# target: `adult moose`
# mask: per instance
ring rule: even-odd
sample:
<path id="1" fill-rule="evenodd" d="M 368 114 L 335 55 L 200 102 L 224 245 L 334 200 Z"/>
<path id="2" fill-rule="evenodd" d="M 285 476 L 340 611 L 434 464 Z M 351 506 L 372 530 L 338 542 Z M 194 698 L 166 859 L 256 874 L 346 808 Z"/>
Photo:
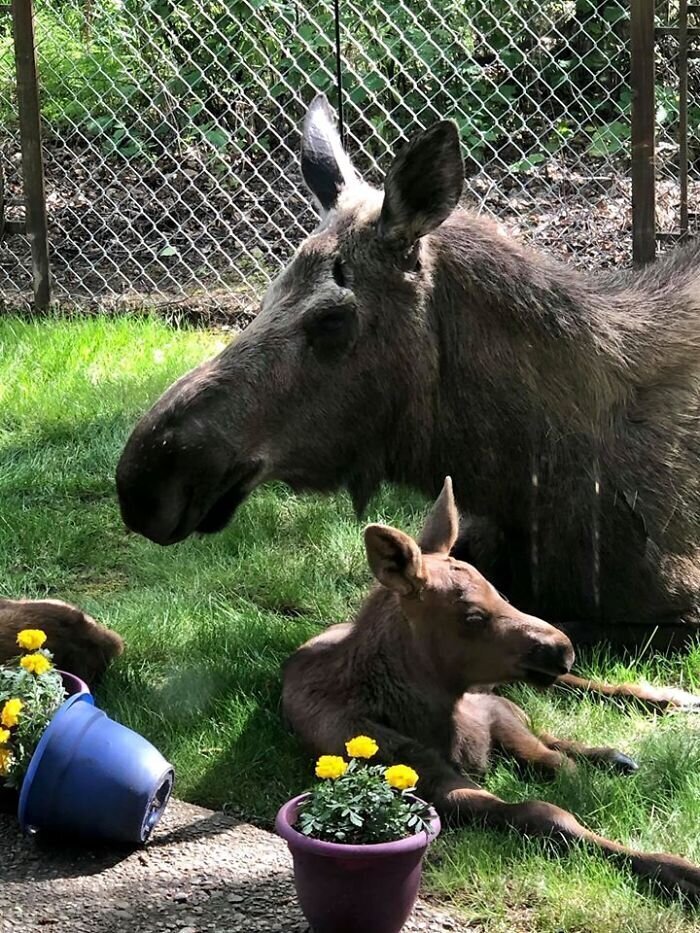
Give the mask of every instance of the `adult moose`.
<path id="1" fill-rule="evenodd" d="M 358 733 L 376 737 L 385 763 L 401 761 L 415 767 L 420 777 L 417 791 L 452 822 L 476 821 L 525 834 L 588 842 L 606 855 L 626 861 L 634 872 L 700 900 L 700 869 L 673 855 L 640 853 L 598 835 L 582 826 L 571 813 L 542 800 L 510 804 L 481 789 L 472 778 L 486 771 L 492 751 L 499 750 L 548 772 L 572 768 L 579 756 L 625 773 L 637 767 L 631 759 L 610 747 L 591 748 L 547 734 L 534 734 L 523 711 L 510 701 L 490 693 L 490 684 L 523 681 L 547 685 L 568 672 L 575 656 L 570 641 L 560 630 L 508 604 L 474 567 L 448 556 L 458 534 L 457 513 L 448 477 L 418 542 L 397 529 L 371 524 L 364 533 L 369 564 L 379 583 L 352 622 L 334 625 L 299 648 L 284 665 L 283 708 L 294 730 L 313 754 L 343 754 L 345 740 Z"/>
<path id="2" fill-rule="evenodd" d="M 454 475 L 466 528 L 457 548 L 519 606 L 561 625 L 578 644 L 604 637 L 623 645 L 680 645 L 700 627 L 700 246 L 677 251 L 642 271 L 586 275 L 534 253 L 500 235 L 492 222 L 456 208 L 464 181 L 456 127 L 440 121 L 399 150 L 379 192 L 361 181 L 341 146 L 326 99 L 321 96 L 309 107 L 303 133 L 301 171 L 322 213 L 321 223 L 268 290 L 257 318 L 228 348 L 175 383 L 138 423 L 123 453 L 116 476 L 126 525 L 163 545 L 224 527 L 245 497 L 265 480 L 281 479 L 297 490 L 349 489 L 359 514 L 382 479 L 412 486 L 434 497 L 446 472 Z"/>

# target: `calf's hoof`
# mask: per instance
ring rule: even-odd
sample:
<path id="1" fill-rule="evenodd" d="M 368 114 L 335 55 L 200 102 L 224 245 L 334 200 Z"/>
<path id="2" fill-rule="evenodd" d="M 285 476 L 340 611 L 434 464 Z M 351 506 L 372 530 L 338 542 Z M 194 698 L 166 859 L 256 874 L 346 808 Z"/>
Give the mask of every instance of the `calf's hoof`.
<path id="1" fill-rule="evenodd" d="M 609 760 L 609 764 L 615 771 L 625 775 L 631 774 L 639 770 L 639 765 L 630 757 L 616 750 L 612 752 Z"/>

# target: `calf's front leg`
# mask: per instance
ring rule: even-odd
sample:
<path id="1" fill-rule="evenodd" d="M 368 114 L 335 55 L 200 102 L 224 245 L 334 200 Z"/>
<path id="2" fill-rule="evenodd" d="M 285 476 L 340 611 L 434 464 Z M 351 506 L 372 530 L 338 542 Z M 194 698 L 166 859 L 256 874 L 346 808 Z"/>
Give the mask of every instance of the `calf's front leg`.
<path id="1" fill-rule="evenodd" d="M 638 765 L 633 759 L 616 749 L 604 746 L 600 747 L 590 747 L 575 741 L 558 738 L 548 733 L 541 733 L 538 738 L 547 748 L 574 757 L 582 757 L 596 764 L 605 765 L 625 774 L 629 774 L 638 770 Z"/>
<path id="2" fill-rule="evenodd" d="M 545 771 L 554 772 L 574 769 L 573 757 L 583 757 L 594 763 L 608 765 L 623 773 L 629 773 L 637 770 L 637 765 L 632 759 L 615 749 L 607 747 L 588 747 L 576 742 L 557 738 L 547 733 L 534 734 L 523 711 L 509 700 L 499 697 L 493 697 L 488 699 L 491 712 L 491 736 L 497 745 L 521 763 L 529 764 Z M 461 729 L 469 727 L 466 722 Z"/>
<path id="3" fill-rule="evenodd" d="M 597 834 L 586 828 L 569 812 L 550 803 L 536 800 L 513 804 L 504 801 L 494 795 L 465 782 L 456 781 L 451 784 L 447 783 L 433 793 L 432 798 L 439 812 L 449 821 L 460 823 L 479 822 L 490 828 L 509 828 L 524 835 L 546 837 L 561 841 L 567 845 L 579 841 L 589 844 L 606 856 L 627 863 L 636 875 L 659 884 L 664 890 L 681 893 L 695 902 L 700 901 L 700 868 L 679 857 L 664 853 L 641 853 Z"/>

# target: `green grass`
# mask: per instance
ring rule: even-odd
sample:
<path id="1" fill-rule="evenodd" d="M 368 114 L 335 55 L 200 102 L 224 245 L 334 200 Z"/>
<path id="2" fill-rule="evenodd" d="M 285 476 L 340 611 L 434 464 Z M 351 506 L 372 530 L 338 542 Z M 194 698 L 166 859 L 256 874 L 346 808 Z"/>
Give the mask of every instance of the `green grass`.
<path id="1" fill-rule="evenodd" d="M 171 380 L 221 345 L 217 334 L 171 328 L 155 320 L 139 319 L 24 322 L 11 318 L 0 321 L 0 592 L 9 596 L 59 596 L 77 603 L 125 636 L 129 650 L 107 675 L 98 699 L 112 714 L 151 738 L 176 765 L 178 795 L 267 823 L 282 800 L 309 784 L 310 765 L 284 727 L 279 714 L 280 665 L 284 658 L 319 627 L 350 616 L 369 584 L 358 526 L 346 497 L 294 497 L 281 487 L 257 491 L 224 534 L 163 549 L 124 531 L 118 513 L 113 480 L 117 457 L 135 419 Z M 700 861 L 700 716 L 655 717 L 614 702 L 518 688 L 510 693 L 544 729 L 593 744 L 612 744 L 636 757 L 642 768 L 633 778 L 619 778 L 582 765 L 576 774 L 547 784 L 498 761 L 486 786 L 511 801 L 536 796 L 565 805 L 596 830 L 648 850 L 669 850 Z M 545 844 L 478 830 L 445 833 L 433 849 L 427 872 L 428 891 L 483 930 L 596 933 L 689 933 L 700 929 L 700 916 L 645 892 L 625 873 L 582 850 L 555 859 Z M 647 656 L 621 665 L 603 656 L 583 658 L 583 670 L 617 680 L 643 678 L 700 690 L 700 649 L 682 658 L 663 660 Z M 422 513 L 422 501 L 387 491 L 372 504 L 369 517 L 417 530 Z"/>

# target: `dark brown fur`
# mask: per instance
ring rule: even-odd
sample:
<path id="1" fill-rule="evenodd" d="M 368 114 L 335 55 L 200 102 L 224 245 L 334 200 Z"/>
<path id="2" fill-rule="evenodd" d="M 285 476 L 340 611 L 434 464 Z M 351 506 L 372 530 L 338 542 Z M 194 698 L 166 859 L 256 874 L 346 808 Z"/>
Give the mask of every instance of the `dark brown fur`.
<path id="1" fill-rule="evenodd" d="M 534 734 L 523 711 L 509 700 L 483 691 L 485 685 L 524 680 L 544 685 L 560 679 L 567 683 L 574 654 L 569 640 L 556 628 L 524 614 L 505 601 L 475 568 L 448 556 L 459 526 L 448 480 L 418 545 L 407 535 L 385 526 L 369 526 L 365 533 L 369 562 L 379 582 L 352 623 L 333 626 L 301 647 L 288 661 L 284 670 L 283 705 L 288 721 L 313 755 L 344 753 L 344 743 L 355 734 L 367 734 L 378 740 L 380 758 L 385 764 L 405 763 L 419 772 L 418 794 L 433 803 L 446 819 L 459 823 L 477 821 L 529 835 L 549 836 L 567 843 L 584 840 L 605 854 L 626 861 L 637 874 L 683 892 L 696 899 L 700 897 L 700 869 L 673 855 L 639 853 L 589 831 L 570 813 L 541 800 L 510 804 L 481 789 L 473 779 L 484 773 L 495 750 L 550 772 L 573 768 L 578 757 L 625 772 L 637 768 L 632 759 L 608 747 L 590 748 L 546 733 Z M 654 692 L 640 687 L 635 695 L 653 698 Z M 588 684 L 571 677 L 571 685 L 585 688 Z M 602 693 L 619 689 L 595 684 Z"/>
<path id="2" fill-rule="evenodd" d="M 100 624 L 79 609 L 66 603 L 54 600 L 18 600 L 0 599 L 0 664 L 20 654 L 16 635 L 23 629 L 41 629 L 47 634 L 47 640 L 44 647 L 52 652 L 56 667 L 76 675 L 91 685 L 98 681 L 111 661 L 123 652 L 123 642 L 119 635 Z"/>
<path id="3" fill-rule="evenodd" d="M 382 480 L 408 485 L 433 497 L 447 471 L 454 476 L 465 523 L 456 554 L 468 558 L 517 604 L 562 626 L 578 643 L 606 639 L 629 646 L 682 644 L 699 630 L 700 573 L 700 245 L 675 251 L 645 270 L 587 275 L 541 256 L 500 235 L 493 222 L 456 209 L 463 173 L 455 127 L 441 122 L 402 148 L 386 176 L 383 194 L 359 181 L 343 151 L 324 102 L 316 101 L 307 116 L 302 156 L 303 173 L 322 208 L 323 222 L 269 289 L 258 317 L 227 349 L 173 385 L 134 429 L 116 472 L 122 511 L 127 525 L 163 544 L 224 527 L 241 501 L 259 484 L 277 478 L 297 489 L 349 489 L 359 513 Z"/>

